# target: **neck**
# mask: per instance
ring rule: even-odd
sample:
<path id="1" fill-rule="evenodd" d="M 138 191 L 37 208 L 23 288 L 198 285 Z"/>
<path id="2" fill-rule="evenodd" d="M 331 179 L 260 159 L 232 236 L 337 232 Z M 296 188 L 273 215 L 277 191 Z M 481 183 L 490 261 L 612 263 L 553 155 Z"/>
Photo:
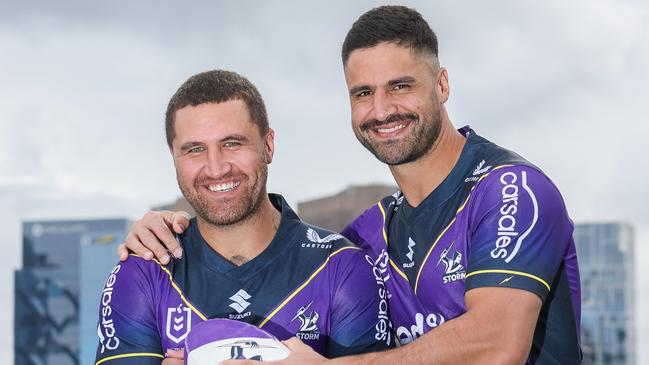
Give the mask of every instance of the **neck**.
<path id="1" fill-rule="evenodd" d="M 258 211 L 240 222 L 232 225 L 222 226 L 211 224 L 207 222 L 199 217 L 197 219 L 199 231 L 210 247 L 237 266 L 240 266 L 256 257 L 268 247 L 273 239 L 279 226 L 281 218 L 281 214 L 272 204 L 267 194 L 266 195 Z"/>
<path id="2" fill-rule="evenodd" d="M 459 159 L 466 139 L 455 129 L 448 118 L 444 110 L 442 116 L 440 135 L 432 148 L 426 154 L 415 161 L 401 165 L 390 166 L 390 170 L 405 198 L 411 206 L 416 207 L 431 193 L 436 189 L 449 174 Z"/>

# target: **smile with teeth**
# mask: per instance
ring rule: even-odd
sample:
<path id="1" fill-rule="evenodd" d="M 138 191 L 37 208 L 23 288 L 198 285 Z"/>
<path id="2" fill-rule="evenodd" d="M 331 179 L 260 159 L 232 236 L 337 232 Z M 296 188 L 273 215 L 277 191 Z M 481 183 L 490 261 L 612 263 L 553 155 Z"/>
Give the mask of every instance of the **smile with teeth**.
<path id="1" fill-rule="evenodd" d="M 232 181 L 230 182 L 219 184 L 210 184 L 208 185 L 208 189 L 213 192 L 224 192 L 229 191 L 234 189 L 240 185 L 240 182 L 236 182 Z"/>
<path id="2" fill-rule="evenodd" d="M 394 132 L 403 128 L 407 125 L 405 124 L 399 124 L 397 125 L 392 127 L 386 128 L 379 128 L 378 127 L 377 132 L 381 133 L 385 133 L 385 134 Z"/>

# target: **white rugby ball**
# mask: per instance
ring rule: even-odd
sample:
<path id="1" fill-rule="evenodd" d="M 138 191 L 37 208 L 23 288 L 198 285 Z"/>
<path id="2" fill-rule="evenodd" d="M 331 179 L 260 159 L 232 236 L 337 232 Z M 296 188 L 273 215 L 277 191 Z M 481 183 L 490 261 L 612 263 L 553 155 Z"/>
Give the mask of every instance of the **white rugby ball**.
<path id="1" fill-rule="evenodd" d="M 236 359 L 245 359 L 261 361 L 273 361 L 285 359 L 289 354 L 289 350 L 276 338 L 267 332 L 247 323 L 228 319 L 211 319 L 195 325 L 185 340 L 185 365 L 214 365 L 223 360 Z"/>

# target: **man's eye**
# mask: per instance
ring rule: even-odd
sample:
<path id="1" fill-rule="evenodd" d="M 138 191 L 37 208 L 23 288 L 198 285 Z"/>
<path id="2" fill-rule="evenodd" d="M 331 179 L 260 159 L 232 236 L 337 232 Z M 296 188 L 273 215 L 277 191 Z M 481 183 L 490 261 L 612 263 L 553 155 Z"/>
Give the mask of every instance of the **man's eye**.
<path id="1" fill-rule="evenodd" d="M 362 97 L 369 96 L 371 95 L 371 91 L 367 90 L 362 90 L 364 91 L 357 92 L 355 95 L 355 97 Z"/>
<path id="2" fill-rule="evenodd" d="M 196 146 L 191 148 L 187 151 L 190 153 L 199 153 L 205 151 L 205 147 L 201 146 Z"/>
<path id="3" fill-rule="evenodd" d="M 224 147 L 229 148 L 239 147 L 241 144 L 240 142 L 236 141 L 229 141 L 224 143 Z"/>
<path id="4" fill-rule="evenodd" d="M 394 90 L 399 90 L 408 88 L 410 86 L 407 84 L 397 84 L 394 86 Z"/>

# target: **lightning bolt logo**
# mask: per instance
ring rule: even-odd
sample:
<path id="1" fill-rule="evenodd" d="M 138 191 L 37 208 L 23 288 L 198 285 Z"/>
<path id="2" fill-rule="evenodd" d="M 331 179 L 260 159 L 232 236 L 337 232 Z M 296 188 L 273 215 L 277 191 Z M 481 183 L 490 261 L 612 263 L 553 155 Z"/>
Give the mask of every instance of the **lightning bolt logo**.
<path id="1" fill-rule="evenodd" d="M 513 278 L 513 274 L 512 276 L 510 276 L 506 278 L 498 284 L 501 285 L 509 281 Z"/>

